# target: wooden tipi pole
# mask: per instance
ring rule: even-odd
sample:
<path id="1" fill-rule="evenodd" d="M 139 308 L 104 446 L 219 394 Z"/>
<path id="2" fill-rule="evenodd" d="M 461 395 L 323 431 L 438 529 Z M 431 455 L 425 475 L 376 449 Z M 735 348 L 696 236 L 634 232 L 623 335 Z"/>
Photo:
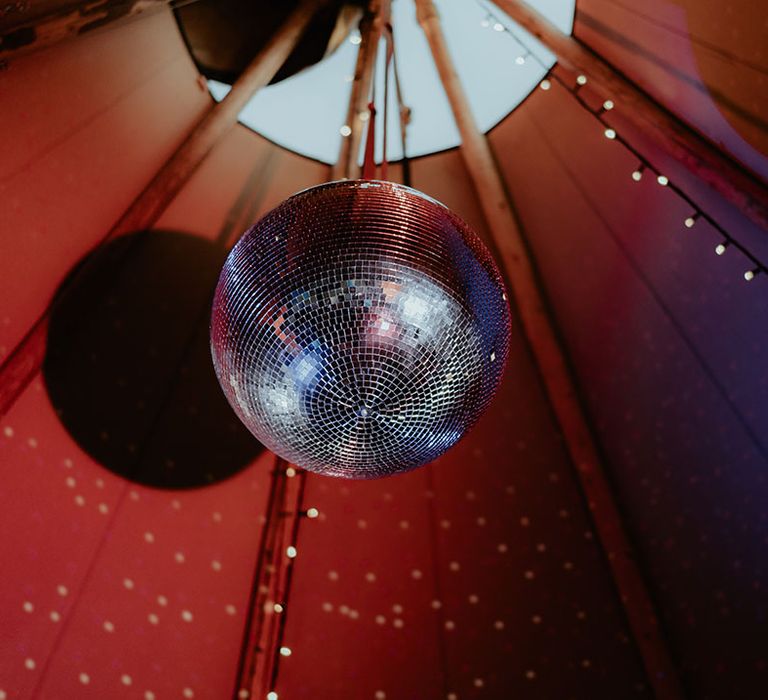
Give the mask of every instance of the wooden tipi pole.
<path id="1" fill-rule="evenodd" d="M 293 558 L 285 556 L 287 547 L 296 545 L 301 520 L 308 512 L 302 509 L 307 472 L 276 456 L 272 472 L 264 521 L 261 527 L 261 541 L 255 565 L 244 628 L 233 700 L 244 698 L 266 698 L 274 690 L 279 664 L 279 650 L 284 634 L 293 574 Z"/>
<path id="2" fill-rule="evenodd" d="M 565 67 L 583 74 L 602 91 L 614 101 L 622 118 L 643 133 L 651 137 L 657 145 L 761 227 L 768 229 L 768 184 L 729 157 L 718 147 L 687 125 L 614 69 L 611 65 L 575 38 L 564 33 L 522 0 L 494 0 L 496 5 L 551 50 Z"/>
<path id="3" fill-rule="evenodd" d="M 360 24 L 361 38 L 345 124 L 349 131 L 348 135 L 343 135 L 338 159 L 332 170 L 332 180 L 358 178 L 361 173 L 358 161 L 363 132 L 366 124 L 362 116 L 368 114 L 368 103 L 374 76 L 380 40 L 386 24 L 390 21 L 390 0 L 370 0 L 369 6 Z"/>
<path id="4" fill-rule="evenodd" d="M 102 240 L 99 245 L 124 234 L 151 228 L 207 155 L 219 141 L 237 122 L 238 116 L 245 105 L 259 89 L 269 83 L 295 47 L 318 8 L 324 4 L 324 0 L 303 0 L 269 42 L 251 62 L 222 101 L 213 105 L 180 146 Z M 47 327 L 53 304 L 42 315 L 0 368 L 0 417 L 6 412 L 39 370 L 44 358 Z"/>
<path id="5" fill-rule="evenodd" d="M 415 0 L 419 20 L 427 39 L 462 139 L 461 153 L 510 282 L 523 329 L 538 366 L 548 398 L 576 471 L 628 619 L 629 624 L 644 662 L 648 678 L 659 700 L 676 700 L 683 697 L 653 606 L 632 552 L 602 466 L 597 446 L 578 398 L 576 387 L 545 304 L 544 294 L 539 286 L 531 259 L 488 142 L 477 126 L 448 50 L 437 13 L 431 0 Z"/>

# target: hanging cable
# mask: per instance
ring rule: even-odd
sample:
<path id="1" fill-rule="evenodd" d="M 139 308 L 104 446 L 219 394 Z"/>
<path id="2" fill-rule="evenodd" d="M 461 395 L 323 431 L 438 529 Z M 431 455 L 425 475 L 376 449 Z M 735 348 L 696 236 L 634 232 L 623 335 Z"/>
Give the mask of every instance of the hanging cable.
<path id="1" fill-rule="evenodd" d="M 393 31 L 390 24 L 389 29 L 392 40 L 392 65 L 394 81 L 399 111 L 400 134 L 402 151 L 402 182 L 407 186 L 411 187 L 411 179 L 410 160 L 408 156 L 407 143 L 407 131 L 411 116 L 411 110 L 405 103 L 399 76 L 396 46 L 394 39 Z"/>
<path id="2" fill-rule="evenodd" d="M 362 178 L 368 180 L 376 179 L 375 147 L 375 140 L 376 108 L 375 103 L 376 99 L 375 78 L 374 74 L 372 89 L 371 101 L 368 104 L 368 125 L 364 159 L 362 171 Z"/>
<path id="3" fill-rule="evenodd" d="M 391 24 L 387 23 L 382 33 L 386 43 L 383 78 L 384 85 L 383 96 L 382 154 L 380 179 L 386 180 L 388 175 L 388 163 L 387 152 L 389 85 L 390 66 L 393 54 L 392 28 Z M 364 179 L 376 179 L 376 162 L 375 158 L 376 134 L 376 117 L 377 113 L 376 104 L 376 81 L 374 76 L 372 88 L 371 100 L 368 105 L 369 121 L 366 139 L 366 144 L 362 175 Z"/>
<path id="4" fill-rule="evenodd" d="M 342 138 L 338 160 L 332 168 L 331 175 L 332 180 L 345 179 L 356 179 L 359 175 L 358 160 L 364 126 L 364 116 L 368 116 L 366 105 L 368 104 L 382 25 L 388 15 L 388 0 L 369 0 L 368 8 L 359 25 L 360 39 L 357 59 L 346 119 L 340 130 Z"/>
<path id="5" fill-rule="evenodd" d="M 383 93 L 382 157 L 381 162 L 380 179 L 388 180 L 388 134 L 390 90 L 390 71 L 394 74 L 395 87 L 399 110 L 400 132 L 403 155 L 403 183 L 410 186 L 410 166 L 407 156 L 407 144 L 406 137 L 408 124 L 410 120 L 410 110 L 404 103 L 397 68 L 395 46 L 393 30 L 391 23 L 386 22 L 382 31 L 386 47 L 385 51 L 383 81 L 384 86 Z M 368 124 L 362 172 L 363 179 L 376 179 L 376 162 L 375 157 L 376 147 L 376 121 L 377 113 L 376 82 L 375 77 L 372 81 L 371 99 L 368 105 Z"/>
<path id="6" fill-rule="evenodd" d="M 386 48 L 384 74 L 384 96 L 382 141 L 383 145 L 381 172 L 381 180 L 388 180 L 388 142 L 387 138 L 388 134 L 389 112 L 389 91 L 390 69 L 394 53 L 393 31 L 391 23 L 387 23 L 383 32 Z"/>

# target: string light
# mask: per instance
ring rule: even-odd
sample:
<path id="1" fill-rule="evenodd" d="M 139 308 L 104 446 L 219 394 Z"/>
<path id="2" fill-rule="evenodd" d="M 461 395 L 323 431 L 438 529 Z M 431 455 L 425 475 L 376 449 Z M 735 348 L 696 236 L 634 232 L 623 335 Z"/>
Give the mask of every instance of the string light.
<path id="1" fill-rule="evenodd" d="M 343 137 L 347 137 L 351 135 L 352 131 L 350 126 L 345 124 L 339 130 L 340 133 Z"/>
<path id="2" fill-rule="evenodd" d="M 697 221 L 699 217 L 699 212 L 693 215 L 688 217 L 684 220 L 684 224 L 686 228 L 693 228 Z"/>
<path id="3" fill-rule="evenodd" d="M 493 24 L 493 29 L 498 32 L 503 32 L 505 29 L 504 25 L 499 22 L 497 22 Z"/>
<path id="4" fill-rule="evenodd" d="M 283 542 L 295 544 L 271 546 L 265 553 L 266 561 L 258 580 L 252 588 L 249 606 L 251 610 L 259 609 L 268 615 L 272 613 L 276 615 L 269 626 L 248 624 L 248 635 L 241 651 L 241 661 L 246 662 L 256 653 L 265 653 L 264 678 L 270 678 L 274 687 L 279 673 L 281 659 L 292 655 L 292 649 L 284 644 L 284 635 L 287 619 L 287 610 L 294 570 L 293 561 L 298 555 L 296 544 L 303 517 L 319 517 L 318 508 L 305 508 L 304 503 L 306 472 L 277 457 L 272 475 L 269 513 L 271 517 L 263 524 L 265 528 L 276 528 L 275 537 L 284 537 Z M 237 682 L 240 688 L 254 687 L 259 674 L 249 662 Z M 275 689 L 261 696 L 267 700 L 278 700 L 278 694 Z M 284 481 L 284 477 L 296 477 L 298 484 Z M 265 629 L 267 636 L 263 638 Z"/>
<path id="5" fill-rule="evenodd" d="M 361 44 L 362 40 L 362 38 L 360 34 L 356 32 L 357 33 L 353 33 L 349 40 L 353 45 L 357 45 Z"/>
<path id="6" fill-rule="evenodd" d="M 657 172 L 640 152 L 617 133 L 604 119 L 604 113 L 615 109 L 615 102 L 611 99 L 605 99 L 600 107 L 595 110 L 580 94 L 580 88 L 589 82 L 585 74 L 578 74 L 575 79 L 576 85 L 570 84 L 562 78 L 546 63 L 512 30 L 502 24 L 504 31 L 516 41 L 524 55 L 532 57 L 548 75 L 539 82 L 540 89 L 548 91 L 552 88 L 552 78 L 573 96 L 577 103 L 603 124 L 605 137 L 611 140 L 617 140 L 640 161 L 637 167 L 631 172 L 633 182 L 641 182 L 646 169 L 650 169 L 656 176 L 656 181 L 660 186 L 668 187 L 679 197 L 691 206 L 695 213 L 688 217 L 683 222 L 686 228 L 693 228 L 700 218 L 722 235 L 723 240 L 713 248 L 717 256 L 722 256 L 730 245 L 736 248 L 754 265 L 743 274 L 746 281 L 751 281 L 760 273 L 768 273 L 768 268 L 740 243 L 732 238 L 725 229 L 710 216 L 701 210 L 683 190 L 670 182 L 668 177 Z M 478 0 L 479 4 L 486 10 L 491 20 L 501 23 L 493 12 L 488 10 L 487 6 Z"/>
<path id="7" fill-rule="evenodd" d="M 517 65 L 524 65 L 526 61 L 526 56 L 524 55 L 520 55 L 516 57 L 515 61 Z"/>

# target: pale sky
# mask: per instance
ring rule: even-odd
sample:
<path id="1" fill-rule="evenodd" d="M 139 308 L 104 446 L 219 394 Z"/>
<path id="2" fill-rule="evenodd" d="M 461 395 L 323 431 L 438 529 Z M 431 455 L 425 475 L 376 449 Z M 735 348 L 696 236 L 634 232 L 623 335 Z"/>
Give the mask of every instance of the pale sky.
<path id="1" fill-rule="evenodd" d="M 240 115 L 240 121 L 269 139 L 287 148 L 328 163 L 337 161 L 341 138 L 340 129 L 344 123 L 358 46 L 348 40 L 328 58 L 288 79 L 263 89 L 251 100 Z M 482 4 L 476 0 L 435 0 L 448 43 L 478 124 L 485 131 L 491 128 L 520 103 L 546 74 L 539 63 L 528 57 L 522 65 L 515 60 L 526 51 L 509 33 L 495 30 L 492 21 L 489 26 Z M 405 101 L 413 112 L 408 134 L 408 155 L 413 157 L 459 145 L 459 137 L 425 39 L 416 21 L 414 3 L 410 0 L 392 0 L 393 24 L 401 83 Z M 528 0 L 532 5 L 565 31 L 571 32 L 575 0 Z M 402 156 L 394 83 L 391 79 L 388 139 L 389 160 L 399 160 Z M 550 67 L 555 57 L 495 7 L 493 12 Z M 377 96 L 383 96 L 383 71 L 384 45 L 380 49 L 380 68 L 377 72 Z M 216 99 L 221 99 L 230 87 L 209 80 L 210 90 Z M 377 155 L 381 156 L 381 137 L 377 141 Z M 379 110 L 379 126 L 383 118 Z"/>

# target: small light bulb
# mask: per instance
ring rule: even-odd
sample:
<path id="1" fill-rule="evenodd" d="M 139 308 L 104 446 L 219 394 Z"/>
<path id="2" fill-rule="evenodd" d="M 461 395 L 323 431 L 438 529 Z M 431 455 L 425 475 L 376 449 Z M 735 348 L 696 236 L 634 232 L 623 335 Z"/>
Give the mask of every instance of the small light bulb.
<path id="1" fill-rule="evenodd" d="M 284 646 L 280 648 L 280 653 L 281 655 L 286 657 L 290 656 L 292 652 L 290 648 Z"/>
<path id="2" fill-rule="evenodd" d="M 356 33 L 357 34 L 353 34 L 350 38 L 350 42 L 354 45 L 358 45 L 362 43 L 362 39 L 361 35 Z"/>
<path id="3" fill-rule="evenodd" d="M 278 603 L 275 603 L 273 607 L 273 611 L 278 614 L 283 612 L 284 608 L 282 604 Z"/>
<path id="4" fill-rule="evenodd" d="M 295 547 L 293 546 L 288 546 L 286 549 L 286 556 L 291 559 L 296 557 L 297 555 L 297 551 Z"/>
<path id="5" fill-rule="evenodd" d="M 669 182 L 669 181 L 667 177 L 663 175 L 658 175 L 657 180 L 658 184 L 662 186 L 667 186 Z"/>
<path id="6" fill-rule="evenodd" d="M 319 515 L 319 510 L 313 507 L 307 510 L 307 517 L 313 519 L 318 517 Z"/>
<path id="7" fill-rule="evenodd" d="M 615 139 L 617 135 L 615 129 L 607 128 L 604 133 L 605 137 L 611 140 Z"/>
<path id="8" fill-rule="evenodd" d="M 755 277 L 759 270 L 757 269 L 753 269 L 755 270 L 749 270 L 744 273 L 744 279 L 747 281 L 752 281 Z"/>
<path id="9" fill-rule="evenodd" d="M 351 135 L 351 128 L 350 126 L 345 124 L 339 129 L 340 133 L 343 137 L 347 137 Z"/>
<path id="10" fill-rule="evenodd" d="M 540 88 L 545 91 L 550 90 L 551 86 L 551 84 L 550 80 L 546 79 L 545 79 L 540 82 Z"/>
<path id="11" fill-rule="evenodd" d="M 493 29 L 498 32 L 503 32 L 505 28 L 504 29 L 504 25 L 498 22 L 497 22 L 493 24 Z"/>
<path id="12" fill-rule="evenodd" d="M 586 76 L 582 74 L 578 76 L 577 75 L 576 81 L 578 85 L 582 86 L 587 84 L 588 80 Z"/>
<path id="13" fill-rule="evenodd" d="M 715 248 L 715 253 L 719 256 L 723 255 L 726 251 L 728 243 L 726 242 L 722 242 L 724 243 L 719 243 Z"/>
<path id="14" fill-rule="evenodd" d="M 524 65 L 526 61 L 526 60 L 525 56 L 521 55 L 516 57 L 515 61 L 517 65 Z"/>
<path id="15" fill-rule="evenodd" d="M 615 105 L 613 101 L 611 100 L 606 100 L 603 104 L 603 108 L 605 111 L 609 111 L 613 109 Z"/>
<path id="16" fill-rule="evenodd" d="M 639 182 L 642 180 L 644 167 L 640 165 L 632 174 L 632 178 L 635 182 Z"/>
<path id="17" fill-rule="evenodd" d="M 698 215 L 693 215 L 695 216 L 691 216 L 687 217 L 684 221 L 684 224 L 686 228 L 693 228 L 693 227 L 696 223 L 696 221 L 698 217 Z"/>
<path id="18" fill-rule="evenodd" d="M 278 694 L 274 691 L 272 691 L 267 694 L 266 699 L 267 700 L 278 700 Z"/>

